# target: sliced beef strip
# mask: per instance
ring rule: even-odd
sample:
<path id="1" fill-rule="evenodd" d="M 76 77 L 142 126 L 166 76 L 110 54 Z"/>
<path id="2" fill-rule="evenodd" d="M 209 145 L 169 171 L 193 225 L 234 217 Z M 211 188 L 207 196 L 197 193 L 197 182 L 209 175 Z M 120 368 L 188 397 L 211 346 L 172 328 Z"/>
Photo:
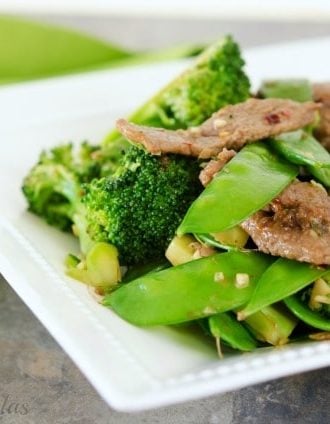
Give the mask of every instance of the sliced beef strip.
<path id="1" fill-rule="evenodd" d="M 212 135 L 210 136 L 218 135 L 221 140 L 225 140 L 226 147 L 238 150 L 245 144 L 250 141 L 254 141 L 273 136 L 303 127 L 314 120 L 315 116 L 315 112 L 320 107 L 315 103 L 311 102 L 299 103 L 286 99 L 250 99 L 242 103 L 235 105 L 231 105 L 221 109 L 217 112 L 208 120 L 201 125 L 201 136 Z"/>
<path id="2" fill-rule="evenodd" d="M 330 102 L 330 82 L 325 82 L 321 83 L 314 83 L 312 87 L 313 95 L 313 99 L 318 102 Z"/>
<path id="3" fill-rule="evenodd" d="M 330 265 L 330 198 L 326 191 L 321 185 L 311 182 L 300 182 L 296 181 L 289 186 L 263 210 L 259 211 L 242 223 L 241 226 L 251 237 L 260 250 L 266 253 L 317 265 Z"/>
<path id="4" fill-rule="evenodd" d="M 210 160 L 202 170 L 200 173 L 199 178 L 201 182 L 204 187 L 213 179 L 214 175 L 220 171 L 228 161 L 234 157 L 236 153 L 234 150 L 228 150 L 225 148 L 218 154 L 217 159 L 213 160 Z"/>
<path id="5" fill-rule="evenodd" d="M 117 128 L 122 134 L 126 138 L 136 143 L 142 144 L 151 154 L 158 155 L 162 153 L 174 153 L 189 156 L 193 156 L 203 158 L 207 158 L 216 157 L 218 153 L 222 150 L 225 144 L 220 142 L 219 137 L 215 136 L 211 137 L 201 136 L 199 129 L 196 128 L 196 133 L 193 129 L 187 130 L 180 130 L 174 131 L 158 128 L 142 126 L 130 123 L 123 119 L 119 119 L 116 124 Z"/>
<path id="6" fill-rule="evenodd" d="M 151 154 L 172 153 L 194 156 L 204 159 L 216 157 L 224 148 L 238 150 L 247 143 L 298 129 L 312 122 L 315 116 L 315 111 L 319 109 L 319 105 L 313 102 L 300 103 L 285 99 L 251 99 L 239 104 L 227 106 L 216 113 L 199 127 L 174 131 L 136 125 L 121 119 L 117 121 L 117 128 L 125 137 L 134 142 L 142 144 Z"/>
<path id="7" fill-rule="evenodd" d="M 321 103 L 320 116 L 320 123 L 315 133 L 316 137 L 320 140 L 321 144 L 330 152 L 330 82 L 326 83 L 318 83 L 313 85 L 313 96 L 314 100 Z"/>

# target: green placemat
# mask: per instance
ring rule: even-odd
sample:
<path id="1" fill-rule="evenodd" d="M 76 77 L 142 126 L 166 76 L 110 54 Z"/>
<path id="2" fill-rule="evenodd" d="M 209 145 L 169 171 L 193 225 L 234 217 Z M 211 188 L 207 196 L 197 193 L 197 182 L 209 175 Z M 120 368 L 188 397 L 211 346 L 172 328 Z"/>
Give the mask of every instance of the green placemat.
<path id="1" fill-rule="evenodd" d="M 0 84 L 9 83 L 70 73 L 117 66 L 126 66 L 135 64 L 193 56 L 201 51 L 200 46 L 182 46 L 155 52 L 135 52 L 81 33 L 69 29 L 9 16 L 0 16 Z"/>

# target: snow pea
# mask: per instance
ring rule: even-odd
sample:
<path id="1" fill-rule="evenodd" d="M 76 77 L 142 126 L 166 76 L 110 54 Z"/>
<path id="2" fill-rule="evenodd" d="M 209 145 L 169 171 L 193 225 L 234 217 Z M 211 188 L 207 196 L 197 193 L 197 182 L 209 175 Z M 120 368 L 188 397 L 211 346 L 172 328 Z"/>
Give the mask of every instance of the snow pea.
<path id="1" fill-rule="evenodd" d="M 330 186 L 330 167 L 323 167 L 319 168 L 317 167 L 307 166 L 307 168 L 310 173 L 311 174 L 316 177 L 316 179 L 320 181 L 322 183 L 327 187 L 329 188 Z"/>
<path id="2" fill-rule="evenodd" d="M 280 154 L 284 156 L 289 161 L 298 165 L 307 166 L 309 172 L 324 184 L 329 187 L 330 185 L 330 155 L 326 149 L 309 133 L 303 130 L 298 130 L 293 132 L 282 134 L 269 141 L 270 145 Z"/>
<path id="3" fill-rule="evenodd" d="M 254 339 L 248 330 L 241 323 L 237 321 L 236 317 L 229 313 L 222 313 L 211 316 L 208 320 L 210 331 L 214 338 L 218 339 L 219 341 L 223 340 L 225 342 L 230 346 L 235 349 L 242 351 L 251 351 L 258 347 L 258 342 Z"/>
<path id="4" fill-rule="evenodd" d="M 195 233 L 199 234 L 214 233 L 226 230 L 235 226 L 266 205 L 284 189 L 298 174 L 298 167 L 278 157 L 264 142 L 258 142 L 246 146 L 216 175 L 197 199 L 192 204 L 177 231 L 180 236 L 186 233 Z"/>
<path id="5" fill-rule="evenodd" d="M 299 102 L 303 102 L 307 101 L 312 100 L 312 87 L 310 82 L 306 79 L 284 79 L 280 80 L 274 80 L 264 81 L 261 86 L 259 92 L 261 97 L 268 98 L 278 98 L 291 99 Z"/>
<path id="6" fill-rule="evenodd" d="M 320 329 L 326 331 L 330 331 L 330 320 L 317 311 L 312 311 L 304 301 L 300 298 L 299 294 L 294 294 L 294 295 L 287 297 L 284 301 L 285 304 L 292 313 L 302 321 L 311 326 L 315 328 Z"/>
<path id="7" fill-rule="evenodd" d="M 242 311 L 238 312 L 238 319 L 242 320 L 265 307 L 281 300 L 293 294 L 302 289 L 317 279 L 321 277 L 329 271 L 329 269 L 312 266 L 311 264 L 299 262 L 283 258 L 279 258 L 267 269 L 258 282 L 249 302 Z"/>
<path id="8" fill-rule="evenodd" d="M 194 320 L 241 307 L 249 301 L 255 287 L 256 282 L 273 260 L 270 256 L 254 252 L 233 252 L 221 253 L 193 261 L 152 274 L 145 275 L 119 288 L 110 294 L 106 295 L 103 302 L 105 306 L 109 306 L 122 318 L 134 324 L 142 326 L 174 324 Z M 249 283 L 241 288 L 237 283 L 237 274 L 243 274 L 249 275 Z"/>
<path id="9" fill-rule="evenodd" d="M 294 132 L 280 135 L 271 142 L 272 146 L 281 154 L 291 162 L 300 165 L 306 166 L 311 175 L 317 178 L 322 183 L 330 188 L 330 170 L 329 166 L 330 160 L 330 156 L 326 149 L 306 131 L 299 130 Z M 313 100 L 312 87 L 308 80 L 300 79 L 289 79 L 285 80 L 277 80 L 264 82 L 260 90 L 261 95 L 266 98 L 286 98 L 301 102 Z"/>
<path id="10" fill-rule="evenodd" d="M 297 130 L 297 131 L 286 133 L 275 137 L 268 142 L 282 155 L 291 162 L 292 162 L 298 165 L 310 165 L 314 167 L 330 167 L 330 154 L 311 134 L 303 130 Z"/>

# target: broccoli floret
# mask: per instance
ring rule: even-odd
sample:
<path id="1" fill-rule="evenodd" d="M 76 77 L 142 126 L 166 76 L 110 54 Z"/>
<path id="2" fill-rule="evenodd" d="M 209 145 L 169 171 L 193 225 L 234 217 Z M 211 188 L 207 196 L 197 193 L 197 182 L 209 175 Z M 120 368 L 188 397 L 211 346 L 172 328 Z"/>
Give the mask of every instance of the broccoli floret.
<path id="1" fill-rule="evenodd" d="M 23 191 L 28 201 L 30 210 L 44 218 L 51 224 L 68 231 L 74 222 L 74 232 L 80 239 L 82 251 L 85 255 L 94 241 L 106 241 L 114 244 L 118 249 L 123 263 L 132 264 L 161 256 L 190 204 L 199 194 L 201 187 L 197 177 L 199 171 L 197 160 L 171 155 L 164 157 L 153 157 L 138 148 L 130 148 L 130 143 L 115 130 L 101 146 L 95 147 L 84 143 L 78 152 L 74 154 L 72 145 L 61 146 L 41 155 L 38 163 L 24 180 Z M 238 46 L 230 36 L 206 49 L 193 66 L 173 81 L 135 112 L 130 119 L 136 123 L 174 129 L 190 127 L 201 123 L 222 106 L 243 101 L 249 96 L 249 82 L 242 69 L 244 64 Z"/>
<path id="2" fill-rule="evenodd" d="M 119 251 L 121 264 L 129 265 L 140 263 L 144 263 L 149 260 L 163 256 L 168 244 L 175 233 L 177 227 L 192 201 L 197 197 L 202 188 L 198 179 L 199 167 L 196 160 L 173 155 L 160 157 L 155 157 L 136 147 L 131 146 L 123 159 L 120 167 L 115 175 L 96 180 L 85 186 L 85 194 L 81 200 L 86 208 L 87 232 L 94 241 L 106 241 L 116 246 Z"/>
<path id="3" fill-rule="evenodd" d="M 48 152 L 45 151 L 41 153 L 38 163 L 33 167 L 25 178 L 23 182 L 22 190 L 29 204 L 29 210 L 42 217 L 51 225 L 66 231 L 71 229 L 72 222 L 72 218 L 80 198 L 81 190 L 81 185 L 108 173 L 107 162 L 106 158 L 100 148 L 83 142 L 75 153 L 71 143 L 55 147 Z"/>
<path id="4" fill-rule="evenodd" d="M 250 86 L 249 81 L 243 70 L 244 62 L 241 57 L 239 47 L 231 37 L 227 36 L 222 40 L 210 46 L 199 56 L 195 64 L 165 87 L 130 116 L 128 120 L 138 124 L 171 129 L 185 128 L 198 125 L 204 121 L 213 113 L 225 105 L 241 102 L 248 98 Z M 116 130 L 108 135 L 103 145 L 113 151 L 126 148 L 129 144 Z"/>
<path id="5" fill-rule="evenodd" d="M 249 96 L 249 81 L 242 69 L 244 62 L 241 57 L 238 45 L 233 41 L 231 37 L 228 37 L 223 40 L 213 45 L 200 56 L 194 68 L 183 74 L 179 80 L 165 91 L 162 96 L 161 103 L 169 119 L 173 119 L 173 125 L 177 128 L 184 128 L 201 124 L 215 112 L 225 105 L 238 103 L 246 100 Z"/>

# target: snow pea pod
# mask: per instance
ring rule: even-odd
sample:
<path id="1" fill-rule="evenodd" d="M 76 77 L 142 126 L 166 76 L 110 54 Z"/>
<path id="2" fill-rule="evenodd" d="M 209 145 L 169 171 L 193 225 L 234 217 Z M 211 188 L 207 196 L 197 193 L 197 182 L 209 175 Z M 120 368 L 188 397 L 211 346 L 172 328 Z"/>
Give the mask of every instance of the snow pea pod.
<path id="1" fill-rule="evenodd" d="M 330 168 L 328 167 L 320 167 L 322 168 L 317 167 L 307 166 L 307 168 L 310 173 L 311 174 L 316 177 L 317 181 L 318 180 L 325 185 L 325 186 L 330 187 Z"/>
<path id="2" fill-rule="evenodd" d="M 181 265 L 141 277 L 121 287 L 112 293 L 105 296 L 103 303 L 111 308 L 120 316 L 131 323 L 142 326 L 174 324 L 201 318 L 240 307 L 247 303 L 253 292 L 256 282 L 273 260 L 270 256 L 254 252 L 242 253 L 244 252 L 232 252 L 222 253 L 185 263 Z M 237 284 L 237 274 L 249 274 L 249 283 L 243 287 Z"/>
<path id="3" fill-rule="evenodd" d="M 302 301 L 298 294 L 294 294 L 294 295 L 287 297 L 284 301 L 285 304 L 292 313 L 302 321 L 311 326 L 315 328 L 320 329 L 326 331 L 330 331 L 330 320 L 317 311 L 311 310 L 306 303 Z"/>
<path id="4" fill-rule="evenodd" d="M 314 167 L 330 167 L 330 154 L 311 134 L 303 130 L 297 130 L 297 131 L 286 133 L 275 137 L 269 141 L 272 147 L 291 162 L 300 165 L 310 165 Z"/>
<path id="5" fill-rule="evenodd" d="M 255 290 L 249 302 L 242 311 L 238 312 L 238 319 L 241 320 L 265 307 L 281 300 L 293 294 L 302 289 L 317 279 L 321 277 L 329 271 L 329 269 L 312 266 L 311 264 L 299 262 L 283 258 L 280 258 L 268 268 L 257 283 Z"/>
<path id="6" fill-rule="evenodd" d="M 330 170 L 329 166 L 330 156 L 326 149 L 306 131 L 299 130 L 294 132 L 277 136 L 271 143 L 274 148 L 291 162 L 300 165 L 305 165 L 310 173 L 326 186 L 330 188 Z M 293 100 L 302 102 L 306 101 L 313 100 L 312 87 L 308 80 L 300 79 L 288 79 L 286 80 L 281 80 L 267 81 L 262 84 L 260 91 L 261 95 L 266 98 L 287 98 Z"/>
<path id="7" fill-rule="evenodd" d="M 222 340 L 230 346 L 235 349 L 242 351 L 251 351 L 258 347 L 258 342 L 254 339 L 248 330 L 230 313 L 222 313 L 211 316 L 208 320 L 210 331 L 213 337 L 221 341 Z"/>
<path id="8" fill-rule="evenodd" d="M 197 199 L 192 204 L 177 231 L 180 236 L 186 233 L 195 233 L 199 234 L 214 233 L 226 230 L 235 226 L 266 205 L 284 189 L 298 174 L 298 168 L 294 165 L 289 163 L 284 159 L 280 159 L 264 142 L 258 142 L 246 146 L 216 175 Z"/>
<path id="9" fill-rule="evenodd" d="M 274 80 L 264 81 L 261 86 L 259 92 L 261 97 L 268 98 L 281 98 L 294 100 L 299 102 L 303 102 L 307 101 L 312 100 L 312 87 L 310 82 L 306 79 L 284 79 L 280 80 Z"/>
<path id="10" fill-rule="evenodd" d="M 280 154 L 284 156 L 289 161 L 298 165 L 307 166 L 309 172 L 324 184 L 329 187 L 330 185 L 330 155 L 326 149 L 309 133 L 303 130 L 298 130 L 293 132 L 282 134 L 269 141 L 270 145 Z"/>

